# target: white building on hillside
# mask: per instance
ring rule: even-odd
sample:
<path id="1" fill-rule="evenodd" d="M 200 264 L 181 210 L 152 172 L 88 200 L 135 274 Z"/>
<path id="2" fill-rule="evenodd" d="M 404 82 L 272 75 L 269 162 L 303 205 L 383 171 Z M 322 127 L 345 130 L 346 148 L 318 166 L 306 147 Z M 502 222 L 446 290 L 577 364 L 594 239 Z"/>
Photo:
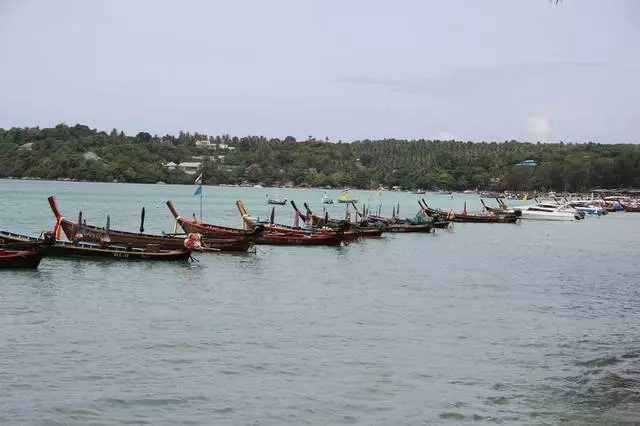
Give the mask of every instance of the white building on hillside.
<path id="1" fill-rule="evenodd" d="M 174 170 L 178 169 L 183 171 L 185 173 L 190 175 L 194 175 L 200 170 L 202 162 L 183 162 L 178 164 L 171 162 L 164 165 L 168 170 Z"/>
<path id="2" fill-rule="evenodd" d="M 212 141 L 206 139 L 204 140 L 200 140 L 195 142 L 195 145 L 199 147 L 213 149 L 216 147 L 216 144 L 210 142 Z"/>

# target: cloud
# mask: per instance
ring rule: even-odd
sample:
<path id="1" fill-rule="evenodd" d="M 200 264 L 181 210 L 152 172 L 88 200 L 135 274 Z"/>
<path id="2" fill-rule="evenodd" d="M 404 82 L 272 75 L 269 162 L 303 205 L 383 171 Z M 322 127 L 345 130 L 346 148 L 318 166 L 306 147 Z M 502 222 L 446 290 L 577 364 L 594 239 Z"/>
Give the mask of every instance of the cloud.
<path id="1" fill-rule="evenodd" d="M 510 91 L 531 81 L 553 82 L 562 80 L 573 76 L 581 71 L 607 68 L 612 66 L 604 62 L 585 61 L 583 62 L 551 62 L 510 64 L 485 68 L 461 68 L 448 73 L 421 79 L 383 79 L 366 76 L 337 78 L 336 81 L 349 84 L 377 86 L 385 87 L 392 91 L 431 96 L 462 96 L 478 94 L 486 95 L 508 90 Z"/>
<path id="2" fill-rule="evenodd" d="M 549 138 L 551 124 L 549 118 L 540 116 L 536 116 L 527 118 L 527 129 L 533 141 L 547 142 Z"/>

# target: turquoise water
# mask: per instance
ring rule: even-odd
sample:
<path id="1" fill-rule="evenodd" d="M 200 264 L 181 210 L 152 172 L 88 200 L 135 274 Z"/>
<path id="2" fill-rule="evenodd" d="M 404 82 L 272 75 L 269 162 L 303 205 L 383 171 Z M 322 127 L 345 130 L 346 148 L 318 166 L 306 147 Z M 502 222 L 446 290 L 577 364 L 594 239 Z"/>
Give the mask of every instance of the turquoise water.
<path id="1" fill-rule="evenodd" d="M 198 256 L 199 263 L 172 264 L 44 259 L 38 271 L 0 272 L 0 424 L 228 424 L 232 425 L 329 424 L 397 425 L 436 424 L 635 424 L 640 416 L 638 385 L 640 367 L 638 267 L 640 215 L 621 213 L 569 223 L 530 222 L 517 225 L 456 224 L 453 230 L 429 235 L 393 235 L 340 247 L 259 247 L 256 254 Z M 170 231 L 173 225 L 164 201 L 171 198 L 184 216 L 199 210 L 199 201 L 189 186 L 0 181 L 0 227 L 34 235 L 53 227 L 54 221 L 45 197 L 55 194 L 64 214 L 74 219 L 81 208 L 88 223 L 103 223 L 109 213 L 112 228 L 138 229 L 140 208 L 146 206 L 146 229 L 151 232 Z M 320 212 L 323 190 L 205 187 L 204 218 L 211 222 L 239 227 L 241 221 L 233 202 L 241 198 L 254 216 L 268 216 L 267 195 L 309 202 Z M 479 198 L 470 196 L 424 195 L 433 206 L 480 209 Z M 398 201 L 402 215 L 413 216 L 418 196 L 405 193 L 383 193 L 382 200 L 387 215 Z M 291 207 L 277 207 L 277 218 L 292 223 Z M 332 216 L 344 216 L 344 205 L 329 206 Z M 365 201 L 373 193 L 353 191 L 352 197 Z"/>

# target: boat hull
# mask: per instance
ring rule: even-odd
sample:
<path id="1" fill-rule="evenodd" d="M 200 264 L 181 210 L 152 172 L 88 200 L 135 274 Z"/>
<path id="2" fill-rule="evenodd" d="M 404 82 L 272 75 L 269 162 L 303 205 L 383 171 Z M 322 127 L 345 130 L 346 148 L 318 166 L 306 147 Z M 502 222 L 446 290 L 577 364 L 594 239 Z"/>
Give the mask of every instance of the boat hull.
<path id="1" fill-rule="evenodd" d="M 129 249 L 122 247 L 118 247 L 111 245 L 106 248 L 102 248 L 92 245 L 84 243 L 75 244 L 58 241 L 51 245 L 45 245 L 43 249 L 44 255 L 50 257 L 65 257 L 94 258 L 111 259 L 131 261 L 187 261 L 191 256 L 191 252 L 187 250 L 168 250 L 148 251 L 144 249 Z"/>
<path id="2" fill-rule="evenodd" d="M 31 250 L 27 251 L 23 250 L 10 250 L 0 249 L 0 269 L 37 269 L 40 263 L 42 256 L 42 252 L 39 250 Z"/>
<path id="3" fill-rule="evenodd" d="M 396 233 L 428 233 L 432 231 L 433 227 L 431 223 L 427 224 L 393 224 L 389 225 L 385 232 Z"/>
<path id="4" fill-rule="evenodd" d="M 532 220 L 555 221 L 573 221 L 577 220 L 574 214 L 569 212 L 565 213 L 544 213 L 532 212 L 524 210 L 523 209 L 521 218 L 524 220 Z"/>
<path id="5" fill-rule="evenodd" d="M 44 239 L 2 231 L 0 231 L 0 243 L 9 244 L 13 244 L 38 245 L 42 247 L 42 255 L 45 257 L 71 257 L 116 259 L 134 261 L 139 260 L 154 261 L 187 261 L 191 256 L 191 252 L 185 249 L 181 250 L 166 250 L 156 249 L 152 250 L 132 249 L 110 245 L 106 248 L 101 248 L 96 245 L 85 243 L 74 244 L 62 241 L 47 241 Z"/>
<path id="6" fill-rule="evenodd" d="M 513 213 L 476 214 L 458 214 L 430 208 L 426 208 L 424 213 L 441 221 L 445 220 L 450 222 L 467 223 L 508 223 L 512 224 L 517 222 L 521 217 L 520 211 L 518 210 Z"/>
<path id="7" fill-rule="evenodd" d="M 309 235 L 291 234 L 267 233 L 261 236 L 256 238 L 256 244 L 267 245 L 285 245 L 308 246 L 339 246 L 344 239 L 337 235 L 323 235 L 321 234 Z"/>

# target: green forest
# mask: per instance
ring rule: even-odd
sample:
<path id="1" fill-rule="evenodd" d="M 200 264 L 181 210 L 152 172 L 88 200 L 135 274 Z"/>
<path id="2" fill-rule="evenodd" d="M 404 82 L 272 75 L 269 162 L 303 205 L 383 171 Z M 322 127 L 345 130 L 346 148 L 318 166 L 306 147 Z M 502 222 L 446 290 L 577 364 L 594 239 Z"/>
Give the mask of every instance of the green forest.
<path id="1" fill-rule="evenodd" d="M 158 136 L 145 132 L 129 135 L 115 129 L 109 132 L 101 131 L 78 124 L 74 126 L 60 124 L 52 128 L 22 128 L 0 129 L 0 177 L 155 183 L 194 183 L 194 173 L 203 173 L 205 184 L 248 184 L 367 188 L 399 186 L 406 189 L 420 188 L 428 190 L 460 190 L 471 189 L 490 190 L 587 191 L 594 188 L 640 188 L 640 145 L 584 143 L 580 144 L 505 142 L 472 142 L 429 140 L 365 140 L 346 143 L 317 140 L 312 137 L 300 142 L 290 135 L 281 139 L 258 136 L 234 137 L 227 135 L 213 136 L 183 132 L 177 135 Z M 189 163 L 197 168 L 187 175 L 180 166 Z M 524 160 L 535 160 L 536 166 L 520 166 Z"/>

